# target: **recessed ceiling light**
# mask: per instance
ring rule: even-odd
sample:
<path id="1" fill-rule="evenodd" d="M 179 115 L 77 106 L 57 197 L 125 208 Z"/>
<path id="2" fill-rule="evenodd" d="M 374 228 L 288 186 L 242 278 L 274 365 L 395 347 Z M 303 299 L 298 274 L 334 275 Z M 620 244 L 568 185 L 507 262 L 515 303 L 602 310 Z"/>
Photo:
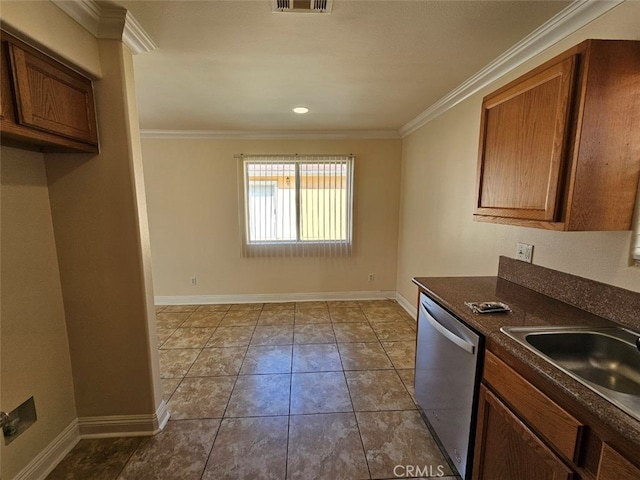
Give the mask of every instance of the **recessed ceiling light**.
<path id="1" fill-rule="evenodd" d="M 304 114 L 309 112 L 309 108 L 303 106 L 293 107 L 293 111 L 298 114 Z"/>

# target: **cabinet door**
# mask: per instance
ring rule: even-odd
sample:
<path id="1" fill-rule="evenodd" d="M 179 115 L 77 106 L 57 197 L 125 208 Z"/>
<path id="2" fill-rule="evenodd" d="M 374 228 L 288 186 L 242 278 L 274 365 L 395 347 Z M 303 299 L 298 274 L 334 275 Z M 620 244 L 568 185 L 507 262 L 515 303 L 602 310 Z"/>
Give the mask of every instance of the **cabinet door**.
<path id="1" fill-rule="evenodd" d="M 473 475 L 473 480 L 568 480 L 574 478 L 573 472 L 517 417 L 494 395 L 481 384 L 480 392 Z"/>
<path id="2" fill-rule="evenodd" d="M 476 215 L 482 215 L 544 221 L 558 221 L 561 211 L 562 181 L 567 144 L 571 127 L 570 115 L 577 60 L 575 54 L 541 71 L 525 77 L 518 83 L 500 90 L 484 99 L 482 112 L 477 187 Z"/>
<path id="3" fill-rule="evenodd" d="M 4 120 L 13 121 L 14 116 L 13 111 L 12 97 L 11 90 L 10 79 L 8 71 L 7 56 L 7 42 L 2 41 L 0 44 L 0 120 L 6 121 Z"/>
<path id="4" fill-rule="evenodd" d="M 51 133 L 94 145 L 98 143 L 93 95 L 91 82 L 67 68 L 48 59 L 31 53 L 10 42 L 9 47 L 10 60 L 16 97 L 17 123 Z"/>
<path id="5" fill-rule="evenodd" d="M 640 469 L 635 466 L 621 455 L 606 444 L 604 444 L 602 449 L 599 468 L 597 478 L 597 480 L 636 480 L 640 479 Z"/>

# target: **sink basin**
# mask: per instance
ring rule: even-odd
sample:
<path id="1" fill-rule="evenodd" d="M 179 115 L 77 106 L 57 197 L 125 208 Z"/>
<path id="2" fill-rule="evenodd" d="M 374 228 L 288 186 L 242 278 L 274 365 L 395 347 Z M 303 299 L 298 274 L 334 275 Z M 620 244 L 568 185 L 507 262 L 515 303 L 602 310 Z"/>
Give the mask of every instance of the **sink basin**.
<path id="1" fill-rule="evenodd" d="M 556 327 L 502 327 L 502 332 L 519 342 L 524 346 L 636 418 L 640 421 L 640 351 L 635 344 L 640 334 L 622 327 L 600 328 Z"/>

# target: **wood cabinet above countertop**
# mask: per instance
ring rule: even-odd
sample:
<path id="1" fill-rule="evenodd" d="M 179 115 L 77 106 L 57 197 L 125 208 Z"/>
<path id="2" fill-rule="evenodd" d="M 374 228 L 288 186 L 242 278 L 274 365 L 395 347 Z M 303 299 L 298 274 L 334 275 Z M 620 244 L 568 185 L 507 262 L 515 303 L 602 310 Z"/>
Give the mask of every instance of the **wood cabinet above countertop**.
<path id="1" fill-rule="evenodd" d="M 484 221 L 559 230 L 628 230 L 632 228 L 632 220 L 640 172 L 640 136 L 637 129 L 640 124 L 640 41 L 587 40 L 483 98 L 474 219 Z"/>
<path id="2" fill-rule="evenodd" d="M 2 136 L 2 143 L 19 147 L 36 148 L 43 151 L 70 152 L 98 152 L 98 135 L 92 81 L 7 33 L 2 30 L 0 50 L 0 73 L 1 77 L 0 94 L 0 132 Z"/>

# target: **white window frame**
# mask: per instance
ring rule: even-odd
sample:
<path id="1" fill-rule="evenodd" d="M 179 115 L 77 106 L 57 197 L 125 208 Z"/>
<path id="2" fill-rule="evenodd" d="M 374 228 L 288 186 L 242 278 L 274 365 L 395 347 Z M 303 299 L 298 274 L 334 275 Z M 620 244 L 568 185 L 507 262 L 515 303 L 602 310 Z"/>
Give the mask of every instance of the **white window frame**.
<path id="1" fill-rule="evenodd" d="M 239 222 L 241 229 L 243 256 L 350 256 L 353 250 L 354 174 L 355 159 L 353 155 L 237 155 L 238 160 Z M 257 163 L 291 163 L 295 165 L 295 240 L 250 240 L 249 177 L 247 165 Z M 327 163 L 346 164 L 346 217 L 345 222 L 346 238 L 333 240 L 306 240 L 302 238 L 302 230 L 303 215 L 301 211 L 301 184 L 300 164 Z"/>

